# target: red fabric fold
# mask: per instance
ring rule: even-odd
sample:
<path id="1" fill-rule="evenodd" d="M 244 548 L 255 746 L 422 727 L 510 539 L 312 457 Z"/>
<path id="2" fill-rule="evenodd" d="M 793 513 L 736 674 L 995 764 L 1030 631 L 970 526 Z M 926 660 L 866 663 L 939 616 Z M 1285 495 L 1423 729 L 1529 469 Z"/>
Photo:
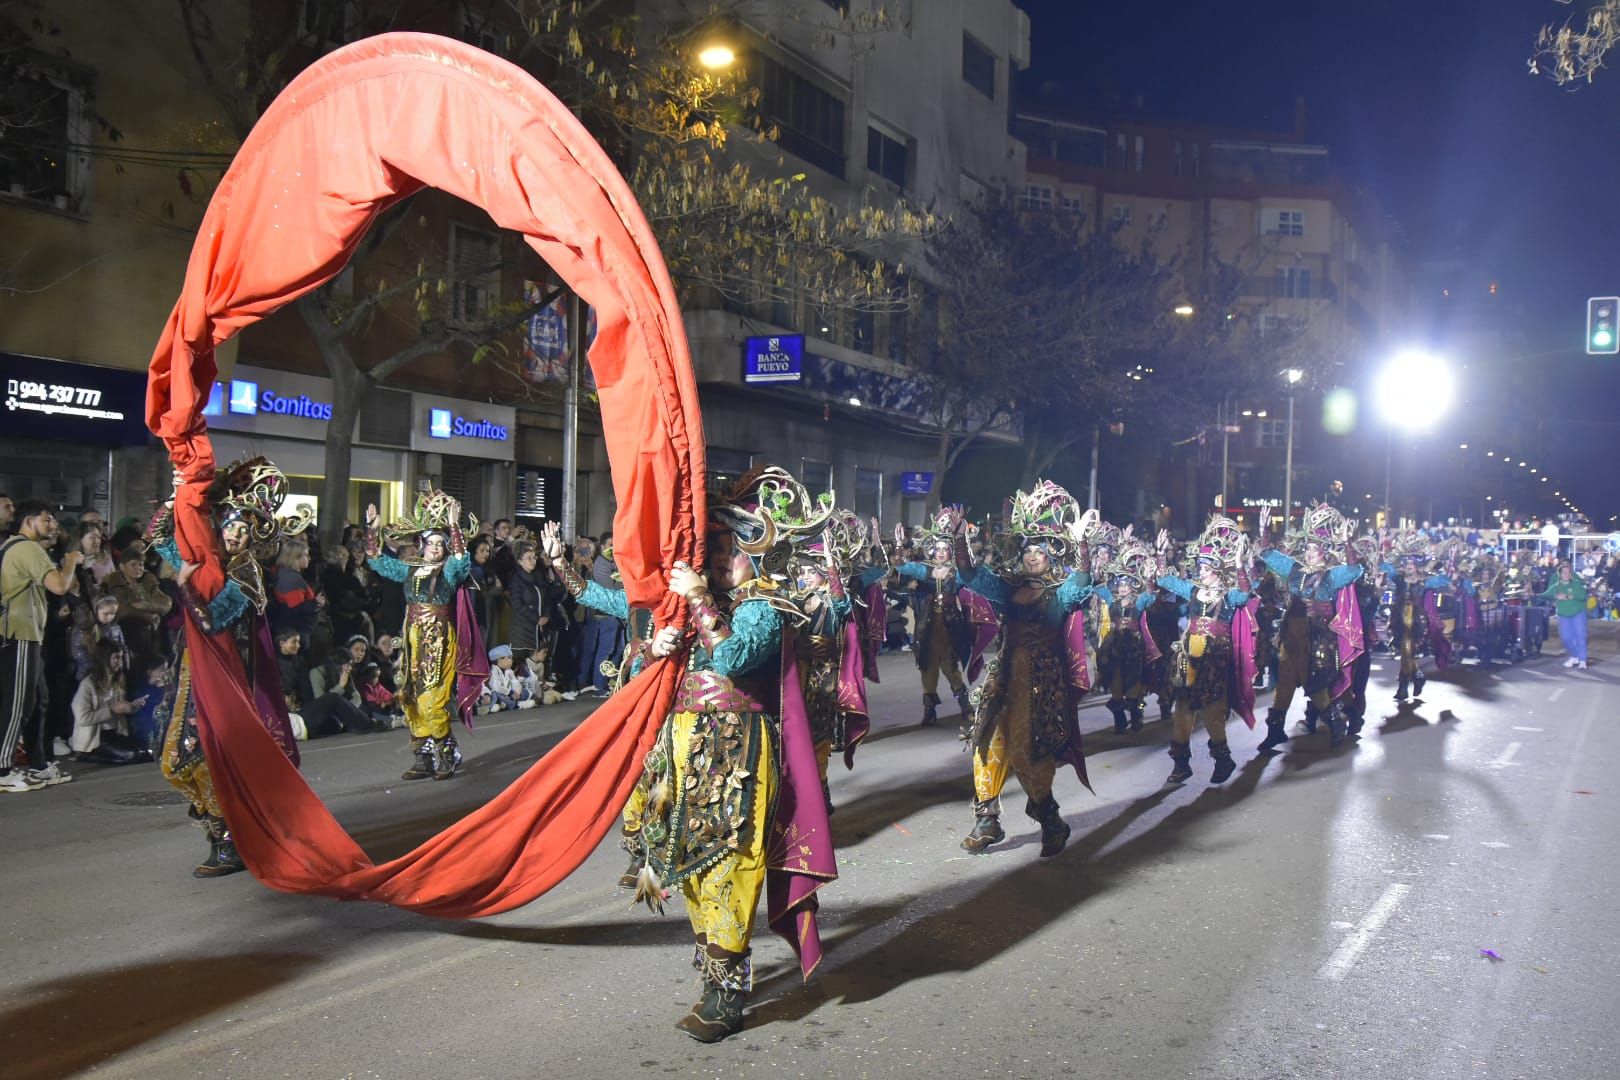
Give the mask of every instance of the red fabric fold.
<path id="1" fill-rule="evenodd" d="M 215 464 L 202 413 L 217 374 L 216 345 L 340 273 L 376 216 L 423 187 L 436 187 L 484 208 L 501 227 L 516 230 L 595 311 L 599 330 L 589 353 L 615 489 L 617 561 L 631 605 L 653 609 L 660 625 L 684 625 L 686 609 L 664 586 L 674 561 L 703 565 L 703 430 L 682 320 L 666 267 L 636 200 L 608 157 L 565 106 L 520 68 L 460 42 L 425 34 L 388 34 L 359 41 L 319 60 L 290 83 L 255 126 L 214 194 L 190 256 L 185 283 L 150 365 L 147 426 L 163 440 L 184 482 L 175 500 L 176 538 L 184 559 L 202 564 L 193 579 L 200 589 L 222 576 L 204 494 Z M 399 859 L 373 866 L 257 724 L 239 660 L 188 621 L 201 736 L 222 805 L 250 870 L 275 889 L 385 902 L 436 915 L 460 917 L 494 914 L 530 901 L 580 865 L 611 825 L 641 770 L 641 758 L 671 704 L 680 669 L 668 661 L 653 664 L 491 803 Z"/>

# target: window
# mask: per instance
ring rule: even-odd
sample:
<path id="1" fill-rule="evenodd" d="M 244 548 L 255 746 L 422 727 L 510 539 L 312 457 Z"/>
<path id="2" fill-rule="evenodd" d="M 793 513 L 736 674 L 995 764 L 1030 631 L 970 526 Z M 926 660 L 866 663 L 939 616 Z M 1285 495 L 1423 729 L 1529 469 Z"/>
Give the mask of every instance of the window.
<path id="1" fill-rule="evenodd" d="M 832 491 L 832 468 L 831 463 L 802 458 L 800 479 L 811 496 L 815 497 Z"/>
<path id="2" fill-rule="evenodd" d="M 513 511 L 514 517 L 553 521 L 560 519 L 560 499 L 563 476 L 562 470 L 555 468 L 522 467 L 517 470 L 515 498 Z"/>
<path id="3" fill-rule="evenodd" d="M 1293 321 L 1289 316 L 1268 313 L 1262 313 L 1259 323 L 1259 332 L 1262 337 L 1291 333 Z"/>
<path id="4" fill-rule="evenodd" d="M 996 79 L 996 57 L 989 49 L 964 32 L 962 40 L 962 79 L 992 101 L 995 99 Z"/>
<path id="5" fill-rule="evenodd" d="M 1287 419 L 1265 419 L 1256 422 L 1256 447 L 1264 449 L 1283 449 L 1287 445 L 1289 425 Z M 1298 434 L 1296 421 L 1294 427 L 1294 434 L 1297 442 Z"/>
<path id="6" fill-rule="evenodd" d="M 458 37 L 463 41 L 489 52 L 498 52 L 500 41 L 497 24 L 488 0 L 461 0 L 458 16 Z"/>
<path id="7" fill-rule="evenodd" d="M 1117 133 L 1115 137 L 1115 167 L 1124 170 L 1127 166 L 1127 139 L 1123 133 Z"/>
<path id="8" fill-rule="evenodd" d="M 883 475 L 881 471 L 867 467 L 855 466 L 855 491 L 854 510 L 857 515 L 863 518 L 882 517 Z"/>
<path id="9" fill-rule="evenodd" d="M 480 322 L 488 318 L 499 298 L 500 272 L 500 240 L 498 236 L 459 225 L 452 225 L 450 278 L 451 302 L 450 321 L 455 324 L 466 325 Z"/>
<path id="10" fill-rule="evenodd" d="M 1085 215 L 1085 199 L 1080 196 L 1063 195 L 1060 201 L 1061 208 L 1066 214 Z"/>
<path id="11" fill-rule="evenodd" d="M 1131 225 L 1133 221 L 1133 207 L 1129 204 L 1117 204 L 1112 207 L 1111 220 L 1116 227 L 1125 227 Z"/>
<path id="12" fill-rule="evenodd" d="M 1184 175 L 1184 147 L 1181 140 L 1174 140 L 1173 145 L 1173 174 L 1178 177 Z"/>
<path id="13" fill-rule="evenodd" d="M 1142 135 L 1136 135 L 1135 140 L 1134 171 L 1139 174 L 1144 171 L 1145 159 L 1145 137 Z"/>
<path id="14" fill-rule="evenodd" d="M 1018 200 L 1020 206 L 1024 208 L 1050 211 L 1054 205 L 1054 190 L 1049 186 L 1031 183 L 1026 185 Z"/>
<path id="15" fill-rule="evenodd" d="M 1276 296 L 1283 298 L 1308 299 L 1312 297 L 1312 277 L 1310 268 L 1300 267 L 1277 267 L 1276 272 Z"/>
<path id="16" fill-rule="evenodd" d="M 876 321 L 874 313 L 869 310 L 858 310 L 853 313 L 851 320 L 852 336 L 851 345 L 856 351 L 869 354 L 874 353 L 876 330 Z"/>
<path id="17" fill-rule="evenodd" d="M 765 125 L 777 128 L 777 142 L 782 148 L 840 178 L 845 176 L 846 157 L 845 102 L 768 56 L 759 55 L 755 58 L 759 71 L 758 85 L 760 90 L 758 117 Z"/>
<path id="18" fill-rule="evenodd" d="M 753 467 L 753 457 L 752 453 L 721 447 L 711 446 L 706 449 L 706 469 L 707 489 L 712 495 L 726 492 Z"/>
<path id="19" fill-rule="evenodd" d="M 871 124 L 868 129 L 867 152 L 867 167 L 869 171 L 883 177 L 902 189 L 907 186 L 908 168 L 908 140 L 897 132 L 892 133 L 881 129 L 877 124 Z"/>
<path id="20" fill-rule="evenodd" d="M 1304 235 L 1305 214 L 1303 210 L 1283 210 L 1266 210 L 1266 234 L 1271 235 L 1299 237 Z"/>
<path id="21" fill-rule="evenodd" d="M 1150 208 L 1147 214 L 1147 223 L 1150 228 L 1157 229 L 1162 229 L 1167 226 L 1168 218 L 1168 207 Z"/>
<path id="22" fill-rule="evenodd" d="M 968 173 L 963 171 L 959 173 L 959 197 L 964 204 L 975 205 L 982 203 L 988 191 L 987 184 Z"/>
<path id="23" fill-rule="evenodd" d="M 73 212 L 83 212 L 88 192 L 89 157 L 75 151 L 89 142 L 86 93 L 63 77 L 40 69 L 14 70 L 0 90 L 0 118 L 4 118 L 4 137 L 0 139 L 0 191 L 18 199 Z"/>
<path id="24" fill-rule="evenodd" d="M 1195 142 L 1191 146 L 1191 174 L 1195 179 L 1201 175 L 1201 145 Z"/>

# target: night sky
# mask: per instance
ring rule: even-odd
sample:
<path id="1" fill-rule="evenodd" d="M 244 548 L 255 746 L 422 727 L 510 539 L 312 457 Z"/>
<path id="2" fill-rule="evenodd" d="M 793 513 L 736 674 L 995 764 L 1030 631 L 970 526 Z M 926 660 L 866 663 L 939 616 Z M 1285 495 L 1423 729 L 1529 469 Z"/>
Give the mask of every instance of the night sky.
<path id="1" fill-rule="evenodd" d="M 1224 5 L 1201 0 L 1017 0 L 1033 21 L 1032 66 L 1020 79 L 1019 99 L 1088 108 L 1112 95 L 1127 105 L 1140 94 L 1146 117 L 1282 131 L 1291 130 L 1296 96 L 1308 101 L 1307 139 L 1331 146 L 1337 171 L 1373 192 L 1404 232 L 1407 257 L 1415 267 L 1435 259 L 1461 259 L 1467 267 L 1456 286 L 1467 290 L 1498 280 L 1523 340 L 1524 360 L 1571 384 L 1559 407 L 1575 420 L 1620 419 L 1620 358 L 1592 361 L 1583 354 L 1585 297 L 1620 292 L 1620 197 L 1620 65 L 1572 93 L 1527 72 L 1538 27 L 1585 11 L 1585 0 L 1373 0 L 1335 4 L 1269 0 Z M 1553 439 L 1548 466 L 1599 525 L 1620 510 L 1620 471 L 1608 466 L 1620 429 L 1586 422 Z M 1489 428 L 1470 433 L 1467 416 L 1446 425 L 1462 438 L 1489 439 Z M 1423 311 L 1411 332 L 1416 341 L 1433 334 Z"/>

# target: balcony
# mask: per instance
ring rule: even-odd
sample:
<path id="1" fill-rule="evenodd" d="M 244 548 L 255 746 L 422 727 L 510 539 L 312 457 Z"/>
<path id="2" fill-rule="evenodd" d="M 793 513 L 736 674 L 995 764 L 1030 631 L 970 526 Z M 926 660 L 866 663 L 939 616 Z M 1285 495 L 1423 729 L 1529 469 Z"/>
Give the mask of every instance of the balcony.
<path id="1" fill-rule="evenodd" d="M 1315 276 L 1308 278 L 1288 278 L 1273 276 L 1254 276 L 1243 279 L 1242 295 L 1246 298 L 1316 300 L 1338 300 L 1338 289 L 1334 283 Z"/>

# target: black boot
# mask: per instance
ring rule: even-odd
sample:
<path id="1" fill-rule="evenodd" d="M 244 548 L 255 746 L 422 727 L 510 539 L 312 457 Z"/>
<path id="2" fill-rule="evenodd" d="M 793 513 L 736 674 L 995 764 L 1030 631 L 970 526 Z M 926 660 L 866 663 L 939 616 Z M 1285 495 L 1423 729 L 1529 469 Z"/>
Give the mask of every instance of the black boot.
<path id="1" fill-rule="evenodd" d="M 925 694 L 923 717 L 921 721 L 921 727 L 932 727 L 938 725 L 937 708 L 941 701 L 937 694 Z"/>
<path id="2" fill-rule="evenodd" d="M 1144 722 L 1145 703 L 1143 699 L 1137 699 L 1129 703 L 1130 720 L 1129 728 L 1132 733 L 1142 731 Z"/>
<path id="3" fill-rule="evenodd" d="M 1403 702 L 1407 700 L 1408 696 L 1408 677 L 1403 674 L 1399 679 L 1398 684 L 1398 688 L 1393 698 L 1399 702 Z"/>
<path id="4" fill-rule="evenodd" d="M 210 816 L 207 827 L 210 845 L 210 853 L 207 859 L 192 870 L 195 878 L 212 878 L 230 875 L 246 869 L 223 819 Z"/>
<path id="5" fill-rule="evenodd" d="M 1062 819 L 1058 805 L 1054 798 L 1049 795 L 1039 803 L 1030 799 L 1026 805 L 1026 815 L 1041 824 L 1042 842 L 1040 857 L 1049 858 L 1057 855 L 1063 850 L 1071 833 L 1069 825 Z"/>
<path id="6" fill-rule="evenodd" d="M 1211 756 L 1215 763 L 1210 780 L 1211 784 L 1217 785 L 1226 781 L 1236 769 L 1236 765 L 1226 741 L 1217 741 L 1210 739 L 1207 745 Z"/>
<path id="7" fill-rule="evenodd" d="M 439 780 L 445 780 L 451 778 L 459 768 L 463 761 L 463 757 L 453 735 L 447 735 L 439 741 L 436 771 L 432 779 Z"/>
<path id="8" fill-rule="evenodd" d="M 1315 734 L 1321 719 L 1321 714 L 1314 703 L 1307 699 L 1305 717 L 1301 724 L 1301 728 L 1308 734 Z"/>
<path id="9" fill-rule="evenodd" d="M 1190 742 L 1171 741 L 1169 753 L 1174 763 L 1174 768 L 1167 778 L 1166 784 L 1182 784 L 1193 775 L 1190 763 L 1191 755 Z"/>
<path id="10" fill-rule="evenodd" d="M 1160 720 L 1167 723 L 1171 720 L 1172 714 L 1172 701 L 1166 696 L 1161 695 L 1158 704 Z"/>
<path id="11" fill-rule="evenodd" d="M 1004 839 L 1005 833 L 999 822 L 999 800 L 992 800 L 986 803 L 975 802 L 974 806 L 976 818 L 975 826 L 961 842 L 961 847 L 971 852 L 981 852 Z"/>
<path id="12" fill-rule="evenodd" d="M 1344 741 L 1348 731 L 1348 718 L 1342 704 L 1335 701 L 1328 709 L 1327 718 L 1330 734 L 1330 748 L 1338 748 Z"/>
<path id="13" fill-rule="evenodd" d="M 702 973 L 703 996 L 687 1016 L 677 1022 L 676 1028 L 702 1043 L 716 1043 L 741 1030 L 743 1012 L 747 995 L 751 988 L 751 966 L 749 953 L 732 953 L 711 944 L 707 946 L 699 945 L 696 963 Z"/>
<path id="14" fill-rule="evenodd" d="M 1257 749 L 1262 753 L 1271 753 L 1290 740 L 1285 728 L 1286 712 L 1273 707 L 1268 712 L 1266 719 L 1267 734 Z"/>
<path id="15" fill-rule="evenodd" d="M 965 686 L 953 692 L 960 709 L 960 715 L 965 725 L 971 722 L 973 713 L 969 690 Z"/>
<path id="16" fill-rule="evenodd" d="M 1421 699 L 1426 683 L 1426 677 L 1420 669 L 1412 675 L 1412 681 L 1413 699 L 1417 700 Z"/>
<path id="17" fill-rule="evenodd" d="M 1107 709 L 1113 717 L 1114 723 L 1114 733 L 1123 735 L 1128 729 L 1128 720 L 1123 702 L 1110 699 L 1106 704 Z"/>
<path id="18" fill-rule="evenodd" d="M 414 759 L 412 767 L 402 774 L 402 779 L 407 780 L 430 779 L 434 777 L 438 758 L 437 741 L 431 737 L 411 739 L 411 749 Z"/>
<path id="19" fill-rule="evenodd" d="M 1364 713 L 1358 708 L 1347 709 L 1346 715 L 1348 722 L 1347 734 L 1351 737 L 1358 737 L 1363 729 L 1365 721 Z"/>
<path id="20" fill-rule="evenodd" d="M 827 777 L 823 776 L 820 781 L 824 799 L 824 803 L 827 815 L 830 818 L 835 813 L 835 808 L 830 793 L 830 788 Z"/>

